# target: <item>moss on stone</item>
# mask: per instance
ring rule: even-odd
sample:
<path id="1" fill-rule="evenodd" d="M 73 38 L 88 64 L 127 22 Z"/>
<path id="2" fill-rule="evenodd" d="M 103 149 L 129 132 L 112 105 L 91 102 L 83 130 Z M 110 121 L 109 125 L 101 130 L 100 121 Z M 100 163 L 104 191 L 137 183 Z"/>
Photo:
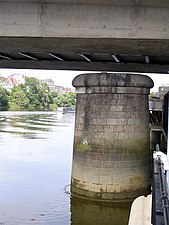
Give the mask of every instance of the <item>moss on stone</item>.
<path id="1" fill-rule="evenodd" d="M 83 143 L 79 143 L 81 144 L 76 144 L 75 147 L 76 151 L 83 152 L 89 151 L 90 149 L 90 145 Z"/>

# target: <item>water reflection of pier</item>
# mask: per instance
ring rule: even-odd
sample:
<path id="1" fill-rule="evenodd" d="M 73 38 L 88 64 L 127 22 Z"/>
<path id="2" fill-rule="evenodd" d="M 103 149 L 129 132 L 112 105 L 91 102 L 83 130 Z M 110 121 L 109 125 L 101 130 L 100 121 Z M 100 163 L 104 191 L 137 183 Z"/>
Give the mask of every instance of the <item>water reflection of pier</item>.
<path id="1" fill-rule="evenodd" d="M 71 200 L 71 224 L 74 225 L 95 225 L 93 224 L 102 225 L 127 225 L 128 223 L 129 213 L 131 204 L 132 203 L 128 202 L 108 203 L 102 202 L 89 201 L 89 200 L 73 197 Z"/>

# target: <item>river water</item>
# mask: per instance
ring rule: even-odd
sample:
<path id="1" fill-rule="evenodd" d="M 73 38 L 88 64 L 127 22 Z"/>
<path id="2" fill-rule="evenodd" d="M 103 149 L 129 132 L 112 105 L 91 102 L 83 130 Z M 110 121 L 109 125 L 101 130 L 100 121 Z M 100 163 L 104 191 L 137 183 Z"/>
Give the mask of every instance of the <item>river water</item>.
<path id="1" fill-rule="evenodd" d="M 123 225 L 127 225 L 130 203 L 113 204 L 115 203 L 97 203 L 70 197 L 70 184 L 72 160 L 74 125 L 74 114 L 65 114 L 54 112 L 0 112 L 0 225 L 29 225 L 33 224 L 48 225 Z"/>

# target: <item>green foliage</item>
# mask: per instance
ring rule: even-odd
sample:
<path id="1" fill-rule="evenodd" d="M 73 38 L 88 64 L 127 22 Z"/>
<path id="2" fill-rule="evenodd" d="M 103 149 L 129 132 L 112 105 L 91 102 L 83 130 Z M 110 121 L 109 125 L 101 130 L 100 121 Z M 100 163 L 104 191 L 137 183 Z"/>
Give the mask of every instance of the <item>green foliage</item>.
<path id="1" fill-rule="evenodd" d="M 0 87 L 0 110 L 7 110 L 8 108 L 9 95 L 8 91 L 4 88 Z"/>
<path id="2" fill-rule="evenodd" d="M 19 86 L 25 94 L 27 100 L 28 98 L 29 102 L 28 106 L 24 107 L 27 108 L 29 110 L 40 110 L 49 109 L 52 102 L 52 99 L 50 95 L 50 89 L 47 83 L 41 81 L 36 78 L 32 77 L 27 77 L 25 80 L 25 84 L 23 84 L 19 85 Z"/>
<path id="3" fill-rule="evenodd" d="M 58 93 L 57 97 L 54 98 L 54 103 L 59 107 L 72 106 L 76 104 L 76 94 L 72 92 L 67 92 L 63 93 Z"/>
<path id="4" fill-rule="evenodd" d="M 61 93 L 53 91 L 51 91 L 48 84 L 33 77 L 27 77 L 24 84 L 21 84 L 17 86 L 14 86 L 10 94 L 8 93 L 6 89 L 2 88 L 0 88 L 0 107 L 4 107 L 5 109 L 16 110 L 56 110 L 58 106 L 70 106 L 75 105 L 75 93 L 71 92 L 65 93 Z"/>
<path id="5" fill-rule="evenodd" d="M 156 97 L 156 92 L 151 92 L 149 96 L 150 97 Z"/>
<path id="6" fill-rule="evenodd" d="M 9 102 L 10 110 L 21 110 L 28 109 L 28 107 L 30 103 L 29 99 L 26 95 L 26 94 L 22 88 L 22 86 L 18 85 L 20 86 L 14 86 L 14 87 L 11 92 Z"/>

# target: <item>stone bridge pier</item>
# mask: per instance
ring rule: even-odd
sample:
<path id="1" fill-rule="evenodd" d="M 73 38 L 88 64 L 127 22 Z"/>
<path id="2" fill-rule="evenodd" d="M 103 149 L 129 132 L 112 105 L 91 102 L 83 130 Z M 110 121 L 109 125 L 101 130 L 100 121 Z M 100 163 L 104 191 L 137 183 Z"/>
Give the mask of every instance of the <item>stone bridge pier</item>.
<path id="1" fill-rule="evenodd" d="M 140 75 L 117 73 L 93 73 L 91 74 L 82 74 L 77 76 L 73 81 L 73 86 L 76 87 L 77 97 L 77 103 L 75 123 L 74 148 L 73 157 L 71 188 L 72 195 L 88 198 L 96 200 L 111 201 L 125 200 L 129 199 L 131 200 L 140 195 L 148 194 L 150 185 L 150 145 L 149 122 L 148 95 L 153 86 L 153 82 L 148 76 Z"/>

